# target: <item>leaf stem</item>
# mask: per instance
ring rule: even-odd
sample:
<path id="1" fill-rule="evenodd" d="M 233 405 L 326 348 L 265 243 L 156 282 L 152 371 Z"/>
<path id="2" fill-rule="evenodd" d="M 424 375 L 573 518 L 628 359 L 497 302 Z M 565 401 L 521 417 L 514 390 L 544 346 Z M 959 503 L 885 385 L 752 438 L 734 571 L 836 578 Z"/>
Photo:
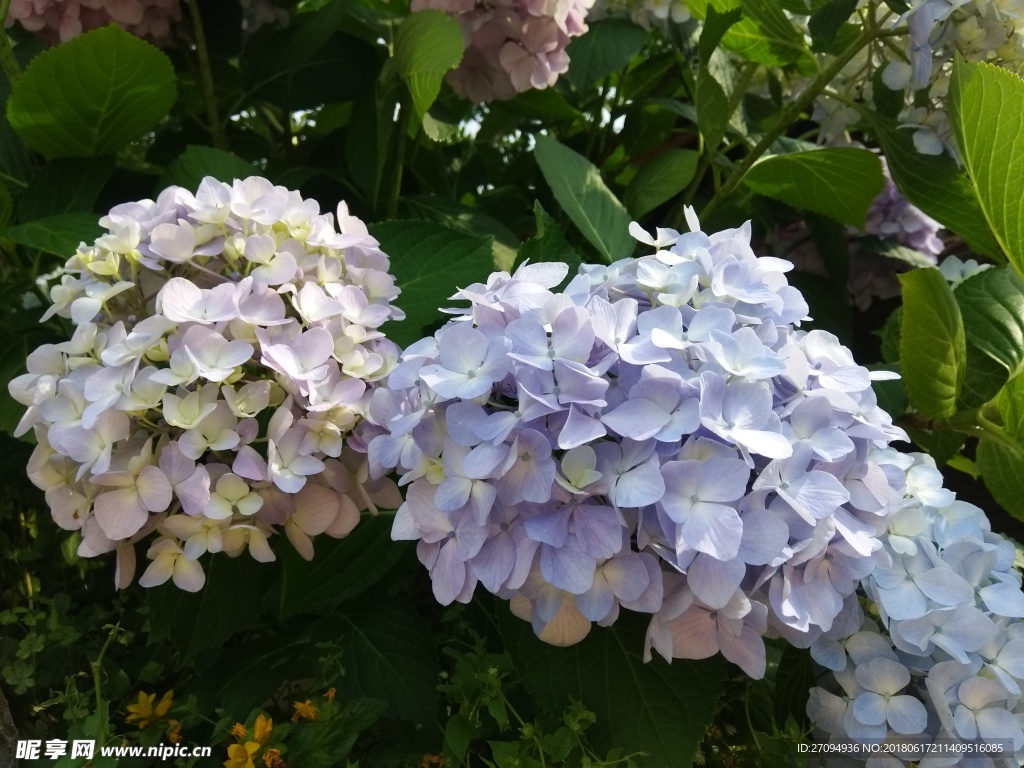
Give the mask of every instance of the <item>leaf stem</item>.
<path id="1" fill-rule="evenodd" d="M 198 0 L 189 0 L 188 4 L 199 66 L 200 85 L 205 105 L 210 132 L 215 147 L 224 150 L 228 149 L 224 126 L 219 117 L 211 65 Z"/>
<path id="2" fill-rule="evenodd" d="M 122 630 L 119 625 L 109 626 L 110 632 L 96 659 L 90 663 L 95 689 L 96 711 L 98 728 L 97 741 L 100 747 L 106 744 L 108 717 L 103 712 L 102 679 L 102 663 L 106 653 L 113 641 Z"/>
<path id="3" fill-rule="evenodd" d="M 866 46 L 881 33 L 868 28 L 855 41 L 831 61 L 778 118 L 775 124 L 762 137 L 752 150 L 748 153 L 722 186 L 701 212 L 701 217 L 708 217 L 735 191 L 748 171 L 768 149 L 799 117 L 803 112 L 828 86 L 845 66 Z"/>
<path id="4" fill-rule="evenodd" d="M 6 32 L 5 24 L 8 14 L 11 0 L 1 0 L 0 5 L 0 66 L 12 88 L 16 86 L 21 74 L 21 69 L 14 54 L 9 37 Z"/>
<path id="5" fill-rule="evenodd" d="M 386 211 L 386 218 L 391 219 L 396 218 L 401 189 L 411 105 L 403 98 L 399 104 L 399 114 L 397 119 L 395 144 Z"/>

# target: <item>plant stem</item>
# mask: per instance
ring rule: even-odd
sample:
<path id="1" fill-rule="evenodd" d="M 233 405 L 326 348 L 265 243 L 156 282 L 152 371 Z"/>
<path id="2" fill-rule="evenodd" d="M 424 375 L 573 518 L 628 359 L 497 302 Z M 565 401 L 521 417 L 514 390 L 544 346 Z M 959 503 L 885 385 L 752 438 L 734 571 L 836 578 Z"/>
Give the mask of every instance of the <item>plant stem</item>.
<path id="1" fill-rule="evenodd" d="M 739 185 L 746 174 L 755 163 L 768 149 L 799 117 L 808 106 L 819 96 L 842 69 L 867 45 L 880 33 L 873 30 L 866 30 L 854 42 L 832 60 L 780 116 L 774 125 L 763 135 L 761 139 L 736 168 L 725 183 L 704 208 L 701 212 L 702 217 L 709 217 Z"/>
<path id="2" fill-rule="evenodd" d="M 400 197 L 409 122 L 409 113 L 411 106 L 404 98 L 399 105 L 399 113 L 396 126 L 396 137 L 386 211 L 386 217 L 392 219 L 397 215 L 398 203 Z"/>
<path id="3" fill-rule="evenodd" d="M 1 0 L 0 5 L 0 68 L 2 68 L 11 87 L 15 86 L 20 78 L 21 70 L 13 51 L 5 26 L 11 0 Z"/>
<path id="4" fill-rule="evenodd" d="M 188 2 L 199 67 L 200 84 L 205 104 L 210 133 L 215 147 L 225 150 L 228 148 L 224 126 L 219 117 L 211 65 L 198 0 L 190 0 Z"/>
<path id="5" fill-rule="evenodd" d="M 102 662 L 109 647 L 121 630 L 120 625 L 110 626 L 110 632 L 96 659 L 90 664 L 94 683 L 98 727 L 97 742 L 101 748 L 106 742 L 108 717 L 103 714 L 102 677 Z"/>

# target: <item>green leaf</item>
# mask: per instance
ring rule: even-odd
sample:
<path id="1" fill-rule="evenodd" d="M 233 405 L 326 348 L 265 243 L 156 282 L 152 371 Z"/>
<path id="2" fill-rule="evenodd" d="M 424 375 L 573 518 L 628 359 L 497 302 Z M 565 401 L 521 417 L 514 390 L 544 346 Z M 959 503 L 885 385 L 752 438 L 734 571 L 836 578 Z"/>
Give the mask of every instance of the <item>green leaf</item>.
<path id="1" fill-rule="evenodd" d="M 564 77 L 578 91 L 582 93 L 590 90 L 601 80 L 613 73 L 622 70 L 640 50 L 647 38 L 646 30 L 626 20 L 609 18 L 591 24 L 587 33 L 572 40 L 566 49 L 571 64 Z"/>
<path id="2" fill-rule="evenodd" d="M 956 287 L 954 294 L 961 311 L 967 341 L 1002 364 L 1008 371 L 1007 378 L 1012 378 L 1024 369 L 1024 280 L 1008 266 L 983 271 L 965 280 Z"/>
<path id="3" fill-rule="evenodd" d="M 813 13 L 808 21 L 808 25 L 812 40 L 811 50 L 818 53 L 831 52 L 838 32 L 855 11 L 859 0 L 831 0 Z"/>
<path id="4" fill-rule="evenodd" d="M 900 337 L 900 358 L 905 386 L 912 405 L 927 416 L 934 418 L 946 418 L 955 414 L 957 400 L 963 384 L 967 355 L 965 334 L 960 312 L 948 283 L 936 268 L 914 270 L 899 276 L 903 293 L 902 319 Z"/>
<path id="5" fill-rule="evenodd" d="M 462 766 L 465 762 L 474 733 L 473 724 L 460 712 L 455 712 L 446 723 L 444 737 L 444 756 L 446 762 L 451 762 L 455 767 Z"/>
<path id="6" fill-rule="evenodd" d="M 399 26 L 395 41 L 395 59 L 399 73 L 409 89 L 416 112 L 421 118 L 437 98 L 444 75 L 459 65 L 463 55 L 464 45 L 462 29 L 458 21 L 441 10 L 426 10 L 409 15 Z"/>
<path id="7" fill-rule="evenodd" d="M 196 190 L 204 177 L 210 176 L 220 181 L 230 183 L 236 179 L 244 179 L 258 173 L 252 164 L 230 152 L 210 147 L 191 145 L 167 167 L 160 181 L 161 189 L 175 184 L 192 191 Z"/>
<path id="8" fill-rule="evenodd" d="M 392 541 L 390 534 L 392 520 L 391 516 L 364 517 L 349 536 L 339 540 L 322 537 L 316 541 L 316 555 L 312 561 L 306 561 L 291 548 L 285 548 L 280 555 L 282 573 L 280 584 L 266 595 L 264 603 L 277 607 L 280 619 L 287 619 L 301 613 L 322 613 L 358 596 L 380 581 L 409 550 L 405 543 Z"/>
<path id="9" fill-rule="evenodd" d="M 437 661 L 433 641 L 422 620 L 407 604 L 379 596 L 375 596 L 336 615 L 318 620 L 308 630 L 315 642 L 328 641 L 340 644 L 345 671 L 344 688 L 346 696 L 375 698 L 386 702 L 396 717 L 427 725 L 435 721 L 437 706 L 436 686 L 438 679 Z"/>
<path id="10" fill-rule="evenodd" d="M 84 34 L 38 55 L 25 70 L 7 105 L 7 115 L 11 125 L 24 142 L 48 157 L 85 157 L 111 154 L 152 128 L 168 113 L 176 98 L 175 74 L 170 60 L 156 48 L 113 24 Z"/>
<path id="11" fill-rule="evenodd" d="M 1016 519 L 1024 520 L 1024 452 L 1017 448 L 983 438 L 979 443 L 976 456 L 976 464 L 988 489 L 999 504 Z"/>
<path id="12" fill-rule="evenodd" d="M 370 227 L 371 232 L 380 242 L 382 250 L 390 256 L 392 272 L 402 293 L 398 301 L 408 317 L 399 324 L 391 324 L 384 329 L 388 337 L 401 346 L 406 346 L 429 333 L 446 319 L 438 309 L 451 304 L 448 300 L 457 288 L 485 280 L 492 270 L 492 253 L 491 238 L 471 236 L 432 222 L 418 221 L 389 221 Z"/>
<path id="13" fill-rule="evenodd" d="M 705 146 L 711 151 L 716 149 L 724 137 L 730 118 L 728 98 L 719 82 L 706 70 L 702 69 L 698 74 L 696 84 L 695 104 L 697 110 L 698 126 L 704 138 Z"/>
<path id="14" fill-rule="evenodd" d="M 1007 381 L 1009 375 L 1005 366 L 973 344 L 968 342 L 966 346 L 966 368 L 962 389 L 957 400 L 957 411 L 963 411 L 978 408 L 993 399 Z"/>
<path id="15" fill-rule="evenodd" d="M 1024 83 L 1019 76 L 1005 69 L 985 63 L 967 63 L 958 57 L 954 65 L 950 89 L 950 117 L 970 180 L 985 217 L 1003 252 L 1020 274 L 1024 274 L 1024 133 L 1020 130 L 1024 117 Z"/>
<path id="16" fill-rule="evenodd" d="M 527 260 L 531 263 L 550 262 L 560 262 L 568 264 L 570 279 L 577 271 L 582 260 L 566 239 L 556 220 L 546 213 L 538 200 L 534 205 L 534 212 L 536 223 L 536 235 L 522 243 L 518 250 L 516 266 Z"/>
<path id="17" fill-rule="evenodd" d="M 891 176 L 902 194 L 912 203 L 944 226 L 964 238 L 974 252 L 992 257 L 1000 256 L 999 245 L 985 221 L 985 217 L 966 173 L 960 170 L 955 161 L 947 155 L 937 156 L 922 155 L 915 148 L 911 132 L 897 128 L 894 121 L 867 111 L 867 116 L 875 136 L 882 147 Z"/>
<path id="18" fill-rule="evenodd" d="M 741 7 L 744 17 L 729 28 L 722 39 L 722 45 L 747 59 L 770 66 L 784 66 L 808 57 L 807 49 L 802 36 L 792 24 L 774 0 L 692 0 L 688 0 L 687 5 L 697 18 L 708 18 L 710 7 L 722 14 Z"/>
<path id="19" fill-rule="evenodd" d="M 206 583 L 200 591 L 195 593 L 186 592 L 169 583 L 153 588 L 147 596 L 150 624 L 150 641 L 169 641 L 173 649 L 181 654 L 183 660 L 189 660 L 219 647 L 235 633 L 255 628 L 261 624 L 260 609 L 264 586 L 272 575 L 271 567 L 246 556 L 229 558 L 222 555 L 208 558 L 202 564 L 206 573 Z"/>
<path id="20" fill-rule="evenodd" d="M 744 178 L 744 183 L 756 193 L 772 197 L 801 210 L 808 210 L 830 217 L 850 226 L 863 228 L 867 212 L 871 204 L 884 187 L 885 179 L 879 158 L 870 151 L 857 148 L 828 148 L 823 149 L 769 157 L 756 163 Z"/>
<path id="21" fill-rule="evenodd" d="M 406 195 L 400 200 L 413 216 L 441 223 L 454 229 L 476 236 L 492 236 L 493 263 L 495 269 L 508 271 L 514 263 L 519 240 L 513 232 L 499 220 L 477 208 L 470 207 L 437 195 Z"/>
<path id="22" fill-rule="evenodd" d="M 634 243 L 628 231 L 631 219 L 626 210 L 605 184 L 597 168 L 587 159 L 548 136 L 537 136 L 534 156 L 559 205 L 586 238 L 608 262 L 631 256 L 634 249 Z"/>
<path id="23" fill-rule="evenodd" d="M 502 634 L 527 687 L 537 704 L 551 715 L 560 716 L 572 698 L 579 701 L 598 716 L 596 724 L 586 731 L 588 738 L 598 751 L 619 747 L 626 752 L 644 752 L 646 756 L 633 759 L 641 768 L 689 768 L 693 763 L 706 728 L 714 714 L 719 696 L 724 693 L 727 665 L 717 658 L 697 662 L 675 659 L 670 666 L 657 656 L 648 664 L 643 661 L 647 623 L 640 615 L 624 613 L 612 627 L 593 630 L 585 640 L 568 648 L 555 648 L 535 638 L 529 624 L 511 616 L 505 609 L 500 614 Z"/>
<path id="24" fill-rule="evenodd" d="M 114 166 L 110 158 L 68 158 L 54 160 L 46 164 L 32 179 L 19 201 L 19 218 L 23 221 L 29 221 L 67 212 L 91 211 L 100 192 L 113 172 Z"/>
<path id="25" fill-rule="evenodd" d="M 92 243 L 103 231 L 93 213 L 65 213 L 29 222 L 4 229 L 0 235 L 16 243 L 67 259 L 74 255 L 81 242 Z"/>
<path id="26" fill-rule="evenodd" d="M 698 43 L 699 64 L 702 68 L 707 66 L 712 54 L 718 47 L 723 37 L 733 25 L 739 22 L 742 17 L 742 7 L 733 7 L 723 12 L 714 7 L 709 5 L 707 9 L 706 16 Z"/>
<path id="27" fill-rule="evenodd" d="M 634 218 L 639 219 L 655 208 L 664 203 L 683 191 L 693 178 L 697 167 L 699 156 L 695 151 L 672 148 L 658 155 L 642 166 L 630 184 L 624 198 L 625 205 Z"/>
<path id="28" fill-rule="evenodd" d="M 1017 442 L 1024 442 L 1024 376 L 1017 376 L 1008 382 L 999 394 L 999 409 L 1002 417 L 1004 431 Z"/>

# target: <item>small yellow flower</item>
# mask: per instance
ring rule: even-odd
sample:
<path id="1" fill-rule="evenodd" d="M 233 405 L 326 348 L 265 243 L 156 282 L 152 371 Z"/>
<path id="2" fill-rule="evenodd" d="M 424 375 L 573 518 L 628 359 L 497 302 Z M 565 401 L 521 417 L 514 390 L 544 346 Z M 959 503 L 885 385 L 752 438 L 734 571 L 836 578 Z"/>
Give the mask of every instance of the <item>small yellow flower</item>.
<path id="1" fill-rule="evenodd" d="M 262 745 L 267 741 L 271 734 L 273 727 L 273 720 L 261 714 L 256 719 L 253 730 L 253 740 Z"/>
<path id="2" fill-rule="evenodd" d="M 136 703 L 127 706 L 128 715 L 126 718 L 126 723 L 131 723 L 135 721 L 139 721 L 139 728 L 143 729 L 148 725 L 149 721 L 153 714 L 153 707 L 156 694 L 147 694 L 141 691 L 138 694 Z"/>
<path id="3" fill-rule="evenodd" d="M 282 758 L 279 750 L 271 748 L 267 750 L 263 758 L 266 768 L 286 768 L 286 764 Z"/>
<path id="4" fill-rule="evenodd" d="M 316 720 L 319 716 L 319 711 L 308 698 L 305 702 L 294 702 L 295 712 L 292 717 L 292 722 L 297 722 L 301 719 Z"/>
<path id="5" fill-rule="evenodd" d="M 250 741 L 243 744 L 234 744 L 229 746 L 227 752 L 229 759 L 223 763 L 224 768 L 255 768 L 253 756 L 260 748 L 260 744 L 254 741 Z"/>
<path id="6" fill-rule="evenodd" d="M 181 740 L 181 724 L 178 720 L 170 719 L 168 723 L 167 737 L 170 742 L 177 745 Z"/>
<path id="7" fill-rule="evenodd" d="M 242 723 L 236 722 L 232 728 L 231 733 L 234 737 L 240 740 L 247 738 L 248 730 Z"/>
<path id="8" fill-rule="evenodd" d="M 156 718 L 163 718 L 166 716 L 173 705 L 173 690 L 169 690 L 164 695 L 154 709 Z"/>

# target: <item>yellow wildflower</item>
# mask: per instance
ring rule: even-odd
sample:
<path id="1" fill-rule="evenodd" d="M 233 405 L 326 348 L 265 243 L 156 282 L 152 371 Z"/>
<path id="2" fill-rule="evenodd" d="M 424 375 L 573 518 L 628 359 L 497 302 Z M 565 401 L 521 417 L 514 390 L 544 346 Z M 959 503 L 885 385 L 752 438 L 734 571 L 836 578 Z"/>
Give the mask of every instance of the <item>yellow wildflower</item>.
<path id="1" fill-rule="evenodd" d="M 162 697 L 159 703 L 154 704 L 157 694 L 147 694 L 139 691 L 136 703 L 127 706 L 128 715 L 125 723 L 137 722 L 140 730 L 146 728 L 153 720 L 165 718 L 173 704 L 173 689 Z"/>
<path id="2" fill-rule="evenodd" d="M 170 742 L 177 745 L 181 740 L 181 724 L 178 720 L 170 719 L 168 723 L 167 737 Z"/>
<path id="3" fill-rule="evenodd" d="M 263 757 L 266 768 L 286 768 L 286 764 L 282 758 L 279 750 L 271 748 L 267 750 Z"/>
<path id="4" fill-rule="evenodd" d="M 227 752 L 229 759 L 223 763 L 224 768 L 255 768 L 253 756 L 260 748 L 260 744 L 254 741 L 250 741 L 243 744 L 234 744 L 229 746 Z"/>
<path id="5" fill-rule="evenodd" d="M 242 723 L 236 722 L 232 728 L 231 733 L 234 737 L 240 740 L 247 738 L 248 730 Z"/>
<path id="6" fill-rule="evenodd" d="M 262 745 L 267 741 L 271 734 L 273 727 L 273 720 L 261 714 L 256 719 L 253 730 L 253 740 Z"/>
<path id="7" fill-rule="evenodd" d="M 319 711 L 308 698 L 305 702 L 294 702 L 295 712 L 292 717 L 292 722 L 297 722 L 301 719 L 313 720 L 319 718 Z"/>

